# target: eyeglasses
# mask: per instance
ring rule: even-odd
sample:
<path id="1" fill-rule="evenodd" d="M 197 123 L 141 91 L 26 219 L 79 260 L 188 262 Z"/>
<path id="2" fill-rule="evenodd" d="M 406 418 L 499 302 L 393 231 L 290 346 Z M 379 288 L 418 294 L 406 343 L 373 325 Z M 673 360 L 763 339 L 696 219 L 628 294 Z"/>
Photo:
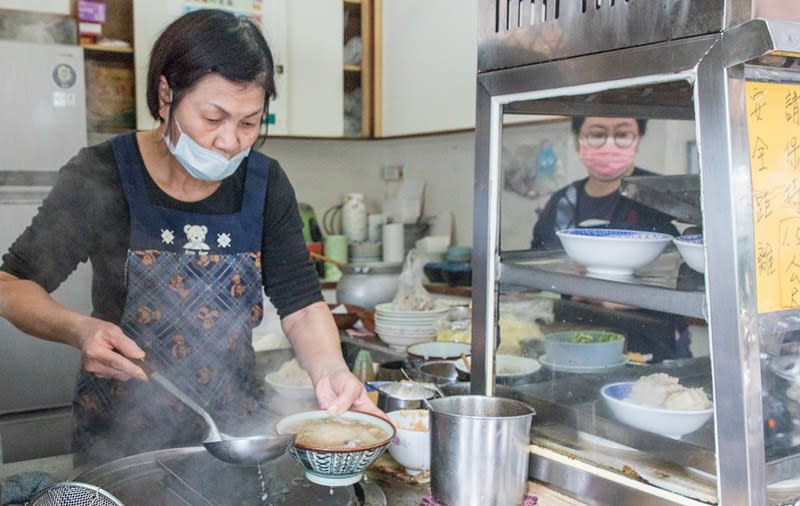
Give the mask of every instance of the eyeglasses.
<path id="1" fill-rule="evenodd" d="M 603 147 L 610 136 L 608 130 L 601 128 L 591 129 L 579 137 L 579 142 L 594 148 L 599 148 Z M 627 130 L 617 131 L 613 133 L 614 144 L 620 148 L 628 148 L 634 145 L 639 140 L 639 135 L 633 131 Z"/>

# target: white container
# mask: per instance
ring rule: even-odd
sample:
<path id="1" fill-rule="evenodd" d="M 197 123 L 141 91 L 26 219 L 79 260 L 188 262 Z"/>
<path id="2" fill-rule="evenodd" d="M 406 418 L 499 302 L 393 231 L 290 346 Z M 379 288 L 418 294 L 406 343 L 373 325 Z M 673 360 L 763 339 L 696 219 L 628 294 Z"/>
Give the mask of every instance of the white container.
<path id="1" fill-rule="evenodd" d="M 345 195 L 342 208 L 342 229 L 349 242 L 357 242 L 366 241 L 368 237 L 367 218 L 367 213 L 364 195 L 360 193 L 351 193 Z"/>
<path id="2" fill-rule="evenodd" d="M 383 257 L 383 262 L 403 262 L 404 258 L 404 225 L 401 223 L 386 224 L 382 227 Z"/>
<path id="3" fill-rule="evenodd" d="M 387 415 L 397 428 L 396 436 L 393 440 L 388 450 L 393 458 L 405 468 L 406 473 L 413 476 L 418 474 L 422 471 L 430 468 L 431 453 L 430 448 L 429 421 L 429 411 L 425 409 L 403 410 L 391 411 Z"/>

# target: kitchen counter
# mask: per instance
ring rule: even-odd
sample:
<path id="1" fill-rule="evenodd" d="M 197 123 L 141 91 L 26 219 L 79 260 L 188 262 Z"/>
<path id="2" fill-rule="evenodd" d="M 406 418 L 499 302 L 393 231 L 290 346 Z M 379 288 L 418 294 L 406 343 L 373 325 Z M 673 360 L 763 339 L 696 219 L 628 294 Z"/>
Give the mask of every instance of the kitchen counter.
<path id="1" fill-rule="evenodd" d="M 73 467 L 73 454 L 62 455 L 0 465 L 0 481 L 10 476 L 25 472 L 38 471 L 50 474 L 56 482 L 72 480 L 87 469 Z M 384 473 L 368 471 L 366 479 L 371 480 L 380 486 L 386 497 L 388 506 L 419 506 L 424 498 L 430 495 L 430 484 L 410 484 L 388 476 Z M 545 504 L 549 506 L 580 506 L 584 504 L 561 494 L 537 482 L 529 482 L 529 494 L 535 496 L 539 499 L 539 504 Z"/>

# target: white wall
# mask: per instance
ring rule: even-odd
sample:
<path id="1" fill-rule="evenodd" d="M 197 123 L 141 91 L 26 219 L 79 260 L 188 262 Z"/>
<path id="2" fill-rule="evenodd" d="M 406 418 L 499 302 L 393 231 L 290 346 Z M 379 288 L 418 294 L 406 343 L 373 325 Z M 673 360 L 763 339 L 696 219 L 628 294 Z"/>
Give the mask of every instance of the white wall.
<path id="1" fill-rule="evenodd" d="M 57 14 L 70 14 L 70 0 L 0 0 L 0 9 L 7 9 L 29 11 L 43 12 Z"/>
<path id="2" fill-rule="evenodd" d="M 325 210 L 340 202 L 346 192 L 362 192 L 366 194 L 369 212 L 379 212 L 385 183 L 380 179 L 381 167 L 388 165 L 403 165 L 405 178 L 411 180 L 424 180 L 426 184 L 425 215 L 432 215 L 448 210 L 454 213 L 454 244 L 471 245 L 475 143 L 474 132 L 433 136 L 366 141 L 354 140 L 306 140 L 269 137 L 260 149 L 280 162 L 289 175 L 297 193 L 298 200 L 312 204 L 320 221 Z M 668 174 L 683 173 L 686 169 L 686 141 L 694 138 L 694 124 L 690 122 L 650 121 L 637 160 L 638 165 L 654 171 Z M 565 183 L 585 176 L 585 172 L 577 158 L 568 122 L 561 122 L 505 128 L 503 134 L 505 152 L 511 154 L 533 149 L 546 139 L 552 142 L 560 160 L 560 181 Z M 520 249 L 528 246 L 535 217 L 535 208 L 544 204 L 545 196 L 535 200 L 503 190 L 501 236 L 504 249 Z"/>

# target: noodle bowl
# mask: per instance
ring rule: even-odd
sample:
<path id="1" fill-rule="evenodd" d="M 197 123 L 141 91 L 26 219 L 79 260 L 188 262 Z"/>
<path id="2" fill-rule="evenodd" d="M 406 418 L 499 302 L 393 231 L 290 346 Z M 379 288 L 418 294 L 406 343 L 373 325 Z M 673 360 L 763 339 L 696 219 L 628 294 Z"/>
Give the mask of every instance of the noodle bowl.
<path id="1" fill-rule="evenodd" d="M 357 411 L 349 411 L 332 418 L 324 409 L 290 415 L 278 422 L 276 429 L 279 434 L 296 433 L 298 438 L 288 452 L 305 468 L 306 477 L 314 483 L 326 486 L 345 486 L 361 481 L 363 471 L 379 457 L 386 449 L 395 435 L 395 428 L 391 423 L 377 416 Z"/>

